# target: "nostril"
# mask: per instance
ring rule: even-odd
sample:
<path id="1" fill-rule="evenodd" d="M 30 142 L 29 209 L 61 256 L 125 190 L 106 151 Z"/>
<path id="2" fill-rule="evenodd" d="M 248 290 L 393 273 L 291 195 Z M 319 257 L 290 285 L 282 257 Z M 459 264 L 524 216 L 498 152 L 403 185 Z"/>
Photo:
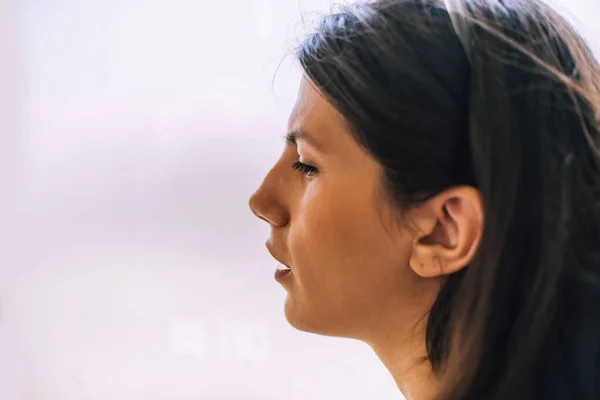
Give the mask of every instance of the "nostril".
<path id="1" fill-rule="evenodd" d="M 250 208 L 255 216 L 262 220 L 266 222 L 270 225 L 274 227 L 284 227 L 288 222 L 289 217 L 287 211 L 282 207 L 278 204 L 274 203 L 262 204 L 257 205 L 256 203 L 253 203 Z"/>
<path id="2" fill-rule="evenodd" d="M 268 181 L 266 179 L 263 183 L 249 199 L 249 207 L 255 216 L 275 227 L 283 227 L 288 223 L 289 215 L 287 207 L 280 201 L 282 200 L 277 194 L 281 192 L 265 183 L 268 182 L 273 182 L 272 180 Z"/>

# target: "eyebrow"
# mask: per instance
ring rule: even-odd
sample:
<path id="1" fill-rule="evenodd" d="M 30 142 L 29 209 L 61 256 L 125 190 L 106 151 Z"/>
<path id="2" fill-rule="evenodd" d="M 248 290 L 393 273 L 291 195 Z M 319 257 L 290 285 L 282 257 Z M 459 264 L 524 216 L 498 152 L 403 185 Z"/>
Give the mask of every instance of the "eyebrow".
<path id="1" fill-rule="evenodd" d="M 308 134 L 305 130 L 292 130 L 287 133 L 285 140 L 286 139 L 287 144 L 296 145 L 298 140 L 302 140 L 304 141 L 314 148 L 318 150 L 321 148 L 314 139 L 312 135 Z"/>

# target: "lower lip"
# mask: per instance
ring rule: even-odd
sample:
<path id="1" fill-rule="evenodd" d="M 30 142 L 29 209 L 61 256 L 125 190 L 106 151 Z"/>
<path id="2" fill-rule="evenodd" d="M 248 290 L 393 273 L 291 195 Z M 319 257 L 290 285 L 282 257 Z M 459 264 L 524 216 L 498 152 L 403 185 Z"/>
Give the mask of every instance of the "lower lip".
<path id="1" fill-rule="evenodd" d="M 281 283 L 284 281 L 288 280 L 292 275 L 292 271 L 291 269 L 287 269 L 285 270 L 276 270 L 275 273 L 275 279 L 276 281 Z"/>

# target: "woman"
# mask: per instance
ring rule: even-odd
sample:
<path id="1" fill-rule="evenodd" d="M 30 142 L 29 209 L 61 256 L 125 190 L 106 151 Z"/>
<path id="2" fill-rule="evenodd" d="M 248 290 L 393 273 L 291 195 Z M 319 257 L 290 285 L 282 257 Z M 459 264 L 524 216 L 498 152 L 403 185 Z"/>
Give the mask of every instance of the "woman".
<path id="1" fill-rule="evenodd" d="M 320 334 L 356 338 L 369 344 L 387 367 L 408 400 L 555 399 L 600 399 L 600 160 L 598 151 L 600 78 L 597 60 L 571 26 L 550 7 L 537 0 L 461 0 L 450 9 L 437 0 L 383 0 L 372 3 L 351 5 L 325 18 L 296 52 L 304 73 L 283 153 L 249 203 L 253 212 L 272 226 L 267 248 L 283 266 L 275 275 L 288 294 L 285 305 L 286 318 L 295 328 Z"/>

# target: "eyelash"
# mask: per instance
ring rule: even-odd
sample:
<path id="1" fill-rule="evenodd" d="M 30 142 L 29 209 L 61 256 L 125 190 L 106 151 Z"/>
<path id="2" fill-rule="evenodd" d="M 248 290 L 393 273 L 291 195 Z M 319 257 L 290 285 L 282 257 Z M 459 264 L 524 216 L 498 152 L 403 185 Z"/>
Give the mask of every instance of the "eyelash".
<path id="1" fill-rule="evenodd" d="M 307 164 L 301 163 L 303 162 L 297 161 L 299 162 L 295 162 L 292 164 L 292 168 L 299 171 L 308 176 L 312 176 L 318 172 L 317 168 Z"/>

